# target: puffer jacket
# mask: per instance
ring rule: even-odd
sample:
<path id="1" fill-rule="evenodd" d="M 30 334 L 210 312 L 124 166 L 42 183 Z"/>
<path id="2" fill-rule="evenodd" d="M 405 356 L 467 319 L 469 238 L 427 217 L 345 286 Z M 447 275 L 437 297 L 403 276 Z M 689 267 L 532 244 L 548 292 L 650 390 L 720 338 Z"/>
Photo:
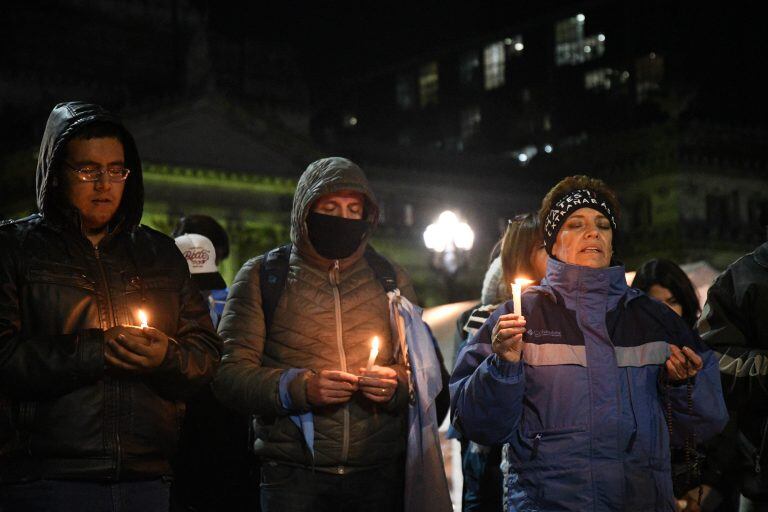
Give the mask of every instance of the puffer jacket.
<path id="1" fill-rule="evenodd" d="M 214 383 L 214 390 L 222 402 L 237 410 L 258 415 L 266 430 L 257 446 L 257 452 L 266 460 L 313 467 L 317 470 L 342 474 L 389 463 L 402 455 L 405 447 L 405 422 L 407 415 L 407 391 L 404 368 L 395 358 L 389 318 L 388 301 L 383 288 L 363 256 L 368 239 L 366 235 L 357 251 L 346 259 L 328 260 L 317 253 L 309 240 L 306 219 L 312 204 L 322 195 L 341 190 L 359 191 L 365 196 L 365 215 L 372 229 L 377 223 L 378 207 L 364 175 L 358 166 L 343 158 L 328 158 L 312 163 L 300 177 L 293 203 L 291 233 L 293 245 L 286 284 L 276 307 L 267 340 L 261 301 L 259 279 L 260 257 L 248 261 L 238 273 L 231 287 L 219 328 L 225 347 L 221 366 Z M 391 366 L 397 370 L 401 381 L 392 402 L 378 407 L 358 393 L 346 404 L 312 409 L 314 420 L 314 460 L 304 441 L 301 431 L 292 423 L 279 397 L 280 378 L 287 369 L 338 370 L 355 373 L 366 364 L 374 335 L 381 338 L 377 364 Z M 293 407 L 292 414 L 311 410 L 306 398 L 306 372 L 293 379 L 288 387 Z M 413 301 L 413 288 L 405 273 L 395 265 L 398 288 Z"/>
<path id="2" fill-rule="evenodd" d="M 213 330 L 208 311 L 191 279 L 184 259 L 171 239 L 139 224 L 143 198 L 141 166 L 132 137 L 125 131 L 126 166 L 132 170 L 109 234 L 95 248 L 80 230 L 79 213 L 65 205 L 57 173 L 64 149 L 75 128 L 101 120 L 121 126 L 118 119 L 95 105 L 71 103 L 58 105 L 51 114 L 42 143 L 37 170 L 38 207 L 41 213 L 0 226 L 0 482 L 27 481 L 40 478 L 101 480 L 108 481 L 151 478 L 171 474 L 168 460 L 175 447 L 184 411 L 183 399 L 211 380 L 220 356 L 220 340 Z M 171 338 L 165 359 L 157 369 L 139 376 L 107 368 L 104 356 L 104 331 L 119 324 L 139 325 L 135 314 L 140 307 L 148 311 L 149 323 Z"/>
<path id="3" fill-rule="evenodd" d="M 623 266 L 597 269 L 571 265 L 549 258 L 546 279 L 523 294 L 522 307 L 527 329 L 521 362 L 509 363 L 492 353 L 491 332 L 500 315 L 512 312 L 512 302 L 505 303 L 491 316 L 459 355 L 451 383 L 453 424 L 470 439 L 483 444 L 505 443 L 504 453 L 506 508 L 517 511 L 675 511 L 670 472 L 669 444 L 680 446 L 693 428 L 696 441 L 704 441 L 722 429 L 727 420 L 716 359 L 677 315 L 665 306 L 626 286 Z M 695 377 L 689 406 L 686 385 L 665 385 L 665 363 L 672 344 L 691 347 L 703 358 L 703 367 Z M 670 411 L 671 439 L 666 416 Z"/>

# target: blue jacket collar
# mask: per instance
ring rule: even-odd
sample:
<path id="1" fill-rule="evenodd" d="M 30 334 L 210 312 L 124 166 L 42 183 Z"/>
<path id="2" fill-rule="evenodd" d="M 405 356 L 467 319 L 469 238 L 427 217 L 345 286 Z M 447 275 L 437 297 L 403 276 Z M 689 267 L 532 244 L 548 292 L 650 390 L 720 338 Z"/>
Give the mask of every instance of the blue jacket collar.
<path id="1" fill-rule="evenodd" d="M 583 295 L 603 296 L 606 302 L 606 310 L 613 310 L 622 299 L 626 303 L 643 294 L 637 290 L 627 287 L 624 265 L 620 265 L 598 269 L 565 263 L 550 257 L 547 262 L 546 278 L 542 280 L 541 286 L 531 287 L 531 291 L 537 291 L 548 295 L 556 300 L 557 294 L 563 298 L 567 307 L 573 307 Z"/>

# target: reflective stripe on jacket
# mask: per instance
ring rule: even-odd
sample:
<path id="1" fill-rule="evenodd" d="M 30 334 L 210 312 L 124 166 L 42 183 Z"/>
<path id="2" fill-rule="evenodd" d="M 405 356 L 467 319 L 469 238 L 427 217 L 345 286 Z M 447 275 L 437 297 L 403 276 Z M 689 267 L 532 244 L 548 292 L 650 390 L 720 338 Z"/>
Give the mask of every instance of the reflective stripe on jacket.
<path id="1" fill-rule="evenodd" d="M 689 429 L 694 428 L 697 441 L 703 441 L 721 430 L 727 420 L 716 361 L 698 338 L 669 308 L 626 286 L 623 266 L 598 269 L 576 266 L 549 259 L 546 280 L 523 295 L 523 314 L 527 320 L 522 363 L 509 363 L 492 354 L 491 332 L 499 316 L 512 312 L 512 303 L 503 304 L 488 320 L 459 355 L 451 383 L 453 424 L 471 440 L 484 444 L 505 443 L 504 460 L 507 509 L 523 511 L 563 510 L 668 511 L 674 510 L 669 454 L 670 437 L 664 410 L 671 409 L 672 444 L 681 445 Z M 688 406 L 687 385 L 664 386 L 664 364 L 670 353 L 668 344 L 693 347 L 705 362 L 692 387 L 692 407 Z"/>

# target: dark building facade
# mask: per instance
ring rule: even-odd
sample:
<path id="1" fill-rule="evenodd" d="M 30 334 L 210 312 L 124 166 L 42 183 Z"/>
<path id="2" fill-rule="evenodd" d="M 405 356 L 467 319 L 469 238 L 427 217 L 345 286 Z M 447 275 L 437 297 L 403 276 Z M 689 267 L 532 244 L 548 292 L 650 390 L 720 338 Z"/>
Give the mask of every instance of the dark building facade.
<path id="1" fill-rule="evenodd" d="M 768 216 L 768 178 L 766 174 L 766 122 L 764 105 L 750 70 L 759 59 L 763 33 L 744 11 L 675 2 L 632 3 L 595 1 L 567 4 L 540 15 L 518 20 L 512 14 L 506 29 L 432 49 L 351 78 L 314 120 L 313 132 L 321 143 L 372 164 L 416 169 L 415 175 L 437 173 L 470 177 L 473 184 L 464 192 L 488 209 L 482 195 L 508 191 L 522 198 L 494 211 L 500 219 L 539 201 L 545 191 L 563 176 L 582 172 L 601 177 L 618 189 L 624 208 L 623 255 L 630 267 L 653 255 L 683 260 L 706 259 L 720 267 L 765 239 Z"/>

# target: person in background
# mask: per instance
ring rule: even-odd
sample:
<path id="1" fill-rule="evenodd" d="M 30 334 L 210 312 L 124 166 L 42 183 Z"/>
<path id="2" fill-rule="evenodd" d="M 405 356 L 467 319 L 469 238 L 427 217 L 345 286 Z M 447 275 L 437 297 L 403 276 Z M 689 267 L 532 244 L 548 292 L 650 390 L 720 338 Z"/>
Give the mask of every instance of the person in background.
<path id="1" fill-rule="evenodd" d="M 731 419 L 724 432 L 709 444 L 702 474 L 702 495 L 711 496 L 712 505 L 722 500 L 719 510 L 726 512 L 768 512 L 768 477 L 765 465 L 768 448 L 768 241 L 730 265 L 715 281 L 709 289 L 707 299 L 698 327 L 703 340 L 714 352 L 719 361 L 719 366 L 726 402 Z"/>
<path id="2" fill-rule="evenodd" d="M 173 231 L 172 236 L 176 238 L 181 235 L 189 233 L 202 235 L 209 239 L 212 243 L 214 247 L 216 256 L 215 264 L 218 270 L 221 263 L 229 257 L 230 249 L 229 237 L 225 229 L 212 217 L 200 214 L 184 215 L 179 221 Z M 225 282 L 220 288 L 210 289 L 210 297 L 214 303 L 214 312 L 217 319 L 221 317 L 228 292 Z"/>
<path id="3" fill-rule="evenodd" d="M 664 259 L 652 259 L 642 264 L 637 271 L 631 286 L 644 292 L 649 296 L 665 304 L 684 320 L 690 328 L 694 328 L 700 313 L 699 301 L 695 289 L 690 280 L 682 269 L 672 261 Z M 694 468 L 693 463 L 686 460 L 686 450 L 672 447 L 671 457 L 673 488 L 676 497 L 683 498 L 693 488 L 698 486 L 699 482 L 693 480 L 696 476 L 691 474 Z M 691 496 L 678 502 L 678 506 L 683 509 L 689 503 L 695 503 L 700 499 L 696 496 Z M 695 457 L 699 457 L 698 451 Z"/>
<path id="4" fill-rule="evenodd" d="M 500 247 L 500 254 L 492 260 L 484 279 L 480 307 L 472 310 L 461 330 L 464 341 L 459 350 L 465 345 L 499 305 L 512 298 L 510 284 L 516 277 L 525 278 L 537 283 L 544 277 L 547 257 L 540 228 L 538 217 L 532 213 L 525 213 L 517 216 L 508 222 L 507 229 L 498 243 Z M 464 480 L 462 503 L 462 511 L 497 511 L 502 509 L 503 501 L 503 477 L 501 469 L 501 445 L 487 446 L 462 439 L 462 468 Z"/>
<path id="5" fill-rule="evenodd" d="M 259 512 L 258 461 L 250 449 L 249 417 L 224 407 L 215 397 L 207 385 L 188 401 L 186 414 L 181 433 L 178 452 L 173 461 L 175 477 L 171 487 L 171 506 L 173 512 L 215 512 L 222 509 L 231 512 Z M 197 285 L 208 307 L 214 326 L 218 326 L 220 314 L 213 292 L 226 292 L 226 284 L 218 269 L 216 251 L 211 240 L 200 234 L 189 232 L 175 237 L 176 245 L 186 260 L 193 280 Z M 218 233 L 211 225 L 219 226 L 212 218 L 203 216 L 193 216 L 182 219 L 181 227 L 187 230 L 204 229 L 209 232 Z M 219 248 L 223 238 L 219 235 Z"/>
<path id="6" fill-rule="evenodd" d="M 212 291 L 226 289 L 226 284 L 218 269 L 215 249 L 211 241 L 203 235 L 189 233 L 175 237 L 175 243 L 186 260 L 193 280 L 197 285 L 209 309 L 214 326 L 218 326 L 219 316 L 217 312 L 216 302 L 212 295 Z"/>
<path id="7" fill-rule="evenodd" d="M 686 274 L 679 266 L 670 260 L 662 259 L 652 259 L 642 264 L 638 269 L 631 285 L 633 287 L 643 291 L 651 297 L 665 304 L 681 317 L 689 327 L 694 328 L 698 319 L 701 310 L 695 288 Z"/>
<path id="8" fill-rule="evenodd" d="M 530 286 L 522 296 L 522 315 L 515 314 L 509 301 L 495 311 L 460 354 L 451 381 L 452 424 L 469 439 L 482 444 L 504 444 L 503 459 L 505 507 L 509 510 L 544 511 L 608 511 L 667 512 L 675 508 L 669 461 L 669 444 L 682 444 L 692 433 L 700 442 L 720 431 L 727 421 L 716 360 L 687 325 L 666 306 L 627 286 L 624 267 L 614 261 L 615 233 L 618 229 L 619 204 L 613 191 L 601 181 L 585 176 L 563 178 L 544 198 L 539 213 L 548 257 L 546 276 L 539 286 Z"/>

